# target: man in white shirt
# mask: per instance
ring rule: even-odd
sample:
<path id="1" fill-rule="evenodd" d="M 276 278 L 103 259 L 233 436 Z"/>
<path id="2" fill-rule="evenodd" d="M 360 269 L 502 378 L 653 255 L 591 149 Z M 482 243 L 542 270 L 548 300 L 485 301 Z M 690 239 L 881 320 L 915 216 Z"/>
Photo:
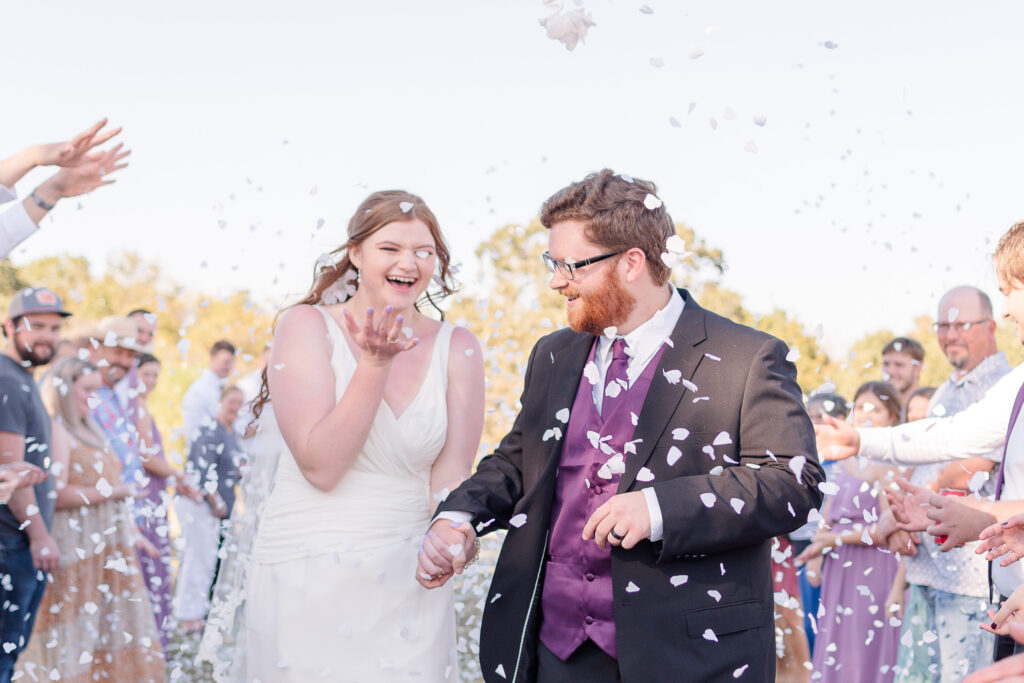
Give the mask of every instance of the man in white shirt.
<path id="1" fill-rule="evenodd" d="M 819 452 L 826 459 L 842 459 L 855 455 L 906 465 L 917 465 L 978 456 L 1002 461 L 994 501 L 979 497 L 957 498 L 930 495 L 928 517 L 939 523 L 928 528 L 931 534 L 948 536 L 939 549 L 948 550 L 963 542 L 977 539 L 979 532 L 994 522 L 1024 511 L 1024 428 L 1017 418 L 1024 399 L 1024 365 L 1020 365 L 993 386 L 982 399 L 952 417 L 927 419 L 891 428 L 856 430 L 849 425 L 833 421 L 816 429 Z M 996 269 L 1003 300 L 1003 316 L 1014 320 L 1020 340 L 1024 343 L 1024 225 L 1024 221 L 1016 224 L 1002 236 L 995 252 Z M 1024 582 L 1024 572 L 1018 562 L 1006 567 L 992 563 L 992 583 L 1003 596 L 1009 595 Z M 996 660 L 1008 653 L 997 646 Z"/>
<path id="2" fill-rule="evenodd" d="M 233 344 L 225 340 L 219 340 L 211 347 L 208 367 L 189 387 L 184 396 L 182 404 L 184 437 L 188 447 L 204 424 L 210 424 L 217 412 L 221 394 L 234 366 L 236 349 Z"/>
<path id="3" fill-rule="evenodd" d="M 14 184 L 37 166 L 58 166 L 62 169 L 38 186 L 22 202 L 0 214 L 0 258 L 6 257 L 16 246 L 36 231 L 41 220 L 56 204 L 60 199 L 81 195 L 114 181 L 108 179 L 109 174 L 128 165 L 119 162 L 131 152 L 122 152 L 120 144 L 106 151 L 90 151 L 119 133 L 121 129 L 101 132 L 108 120 L 104 119 L 68 141 L 30 146 L 0 162 L 0 204 L 17 199 Z"/>

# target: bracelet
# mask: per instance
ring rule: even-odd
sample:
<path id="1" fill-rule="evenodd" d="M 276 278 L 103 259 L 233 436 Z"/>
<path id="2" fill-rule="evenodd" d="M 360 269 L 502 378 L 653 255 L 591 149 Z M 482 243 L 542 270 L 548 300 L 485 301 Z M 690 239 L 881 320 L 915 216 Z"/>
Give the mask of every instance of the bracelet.
<path id="1" fill-rule="evenodd" d="M 479 559 L 480 553 L 480 542 L 477 536 L 474 540 L 474 544 L 475 548 L 473 557 L 463 566 L 463 571 L 476 564 Z"/>
<path id="2" fill-rule="evenodd" d="M 55 208 L 55 204 L 51 204 L 47 202 L 41 198 L 36 194 L 36 190 L 34 190 L 30 193 L 29 197 L 38 207 L 46 211 L 49 211 Z"/>

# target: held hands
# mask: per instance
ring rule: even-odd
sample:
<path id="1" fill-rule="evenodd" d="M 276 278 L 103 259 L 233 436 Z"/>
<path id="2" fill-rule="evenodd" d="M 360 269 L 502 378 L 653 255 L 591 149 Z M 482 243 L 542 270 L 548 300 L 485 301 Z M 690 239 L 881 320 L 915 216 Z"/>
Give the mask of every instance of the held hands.
<path id="1" fill-rule="evenodd" d="M 924 531 L 932 524 L 926 514 L 929 507 L 929 502 L 933 493 L 930 489 L 912 484 L 904 478 L 898 476 L 895 481 L 900 488 L 900 492 L 885 491 L 893 515 L 900 529 L 911 532 Z"/>
<path id="2" fill-rule="evenodd" d="M 1000 566 L 1006 567 L 1024 557 L 1024 514 L 1019 514 L 1011 517 L 1001 523 L 997 523 L 987 527 L 980 532 L 979 537 L 982 541 L 975 551 L 978 554 L 985 554 L 988 561 L 992 561 L 1003 556 Z"/>
<path id="3" fill-rule="evenodd" d="M 453 574 L 461 574 L 466 565 L 476 556 L 476 532 L 469 523 L 454 522 L 448 519 L 438 518 L 433 524 L 424 538 L 419 551 L 419 563 L 417 571 L 417 581 L 427 589 L 443 586 Z"/>
<path id="4" fill-rule="evenodd" d="M 645 496 L 641 490 L 614 495 L 596 510 L 587 522 L 582 533 L 583 541 L 593 539 L 599 547 L 604 548 L 608 544 L 628 549 L 633 548 L 639 541 L 649 538 L 651 533 L 650 515 Z"/>
<path id="5" fill-rule="evenodd" d="M 197 487 L 190 483 L 184 473 L 176 473 L 173 478 L 175 485 L 175 489 L 178 494 L 198 503 L 202 502 L 202 494 Z"/>
<path id="6" fill-rule="evenodd" d="M 393 307 L 387 306 L 379 319 L 375 321 L 375 311 L 371 308 L 367 309 L 362 326 L 358 325 L 353 317 L 345 307 L 342 311 L 348 332 L 362 351 L 362 358 L 376 365 L 388 365 L 399 352 L 410 350 L 419 343 L 419 337 L 408 341 L 401 341 L 403 316 L 397 315 L 392 319 Z"/>

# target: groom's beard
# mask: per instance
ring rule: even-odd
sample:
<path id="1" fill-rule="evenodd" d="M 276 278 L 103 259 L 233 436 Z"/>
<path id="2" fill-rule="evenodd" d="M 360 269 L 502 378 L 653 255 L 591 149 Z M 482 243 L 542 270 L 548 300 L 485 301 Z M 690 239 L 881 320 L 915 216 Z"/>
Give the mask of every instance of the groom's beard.
<path id="1" fill-rule="evenodd" d="M 568 312 L 568 323 L 570 328 L 577 332 L 583 332 L 601 336 L 606 328 L 619 325 L 627 320 L 636 303 L 635 297 L 628 292 L 615 276 L 614 269 L 608 268 L 598 290 L 589 294 L 583 294 L 573 288 L 562 291 L 565 296 L 580 295 Z"/>

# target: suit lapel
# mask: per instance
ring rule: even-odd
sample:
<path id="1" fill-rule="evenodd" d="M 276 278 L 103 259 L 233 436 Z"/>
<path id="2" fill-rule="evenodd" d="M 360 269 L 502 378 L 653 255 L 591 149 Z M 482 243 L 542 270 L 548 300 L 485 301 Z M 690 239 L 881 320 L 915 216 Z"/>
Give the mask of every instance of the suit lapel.
<path id="1" fill-rule="evenodd" d="M 625 469 L 617 489 L 618 493 L 626 492 L 633 483 L 640 469 L 650 458 L 658 439 L 664 431 L 681 400 L 688 391 L 682 380 L 691 380 L 704 356 L 698 346 L 707 338 L 705 321 L 706 313 L 686 290 L 680 290 L 685 306 L 670 338 L 673 344 L 665 346 L 643 405 L 634 434 L 634 440 L 639 439 L 636 453 L 625 457 Z M 674 384 L 669 382 L 664 373 L 677 369 L 681 374 L 680 381 Z"/>
<path id="2" fill-rule="evenodd" d="M 556 413 L 564 409 L 571 411 L 578 391 L 584 367 L 595 338 L 588 334 L 576 334 L 569 343 L 550 357 L 550 379 L 546 410 L 544 416 L 547 423 L 561 430 L 562 434 L 561 439 L 550 438 L 542 444 L 544 457 L 541 461 L 541 470 L 553 458 L 560 458 L 561 447 L 568 428 L 568 421 L 562 423 L 555 418 Z M 536 359 L 542 364 L 545 359 Z"/>

